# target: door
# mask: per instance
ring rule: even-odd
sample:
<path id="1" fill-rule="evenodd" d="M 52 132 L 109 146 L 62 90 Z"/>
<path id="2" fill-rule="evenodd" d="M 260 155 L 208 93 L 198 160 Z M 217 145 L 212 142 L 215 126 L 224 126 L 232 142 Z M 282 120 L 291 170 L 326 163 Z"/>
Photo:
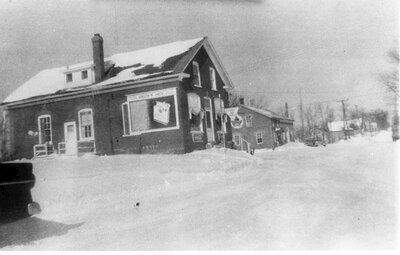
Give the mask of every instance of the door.
<path id="1" fill-rule="evenodd" d="M 206 97 L 204 99 L 205 123 L 206 125 L 206 130 L 207 138 L 208 142 L 215 142 L 214 131 L 213 115 L 212 108 L 211 99 Z"/>
<path id="2" fill-rule="evenodd" d="M 73 155 L 77 154 L 78 150 L 77 149 L 77 138 L 76 123 L 74 122 L 66 122 L 68 123 L 64 123 L 64 127 L 65 143 L 65 153 L 71 155 Z"/>

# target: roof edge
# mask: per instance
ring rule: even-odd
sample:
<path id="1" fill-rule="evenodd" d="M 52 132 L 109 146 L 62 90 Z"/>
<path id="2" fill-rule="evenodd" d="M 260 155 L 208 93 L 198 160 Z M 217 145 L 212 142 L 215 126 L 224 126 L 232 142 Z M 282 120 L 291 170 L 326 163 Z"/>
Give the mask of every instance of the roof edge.
<path id="1" fill-rule="evenodd" d="M 16 108 L 31 104 L 39 104 L 46 101 L 51 100 L 67 100 L 71 97 L 82 97 L 86 96 L 94 91 L 98 91 L 97 93 L 101 91 L 101 94 L 116 90 L 132 89 L 131 85 L 135 87 L 132 88 L 136 88 L 155 85 L 159 84 L 161 82 L 166 82 L 163 80 L 181 80 L 187 76 L 183 73 L 179 73 L 177 74 L 173 74 L 166 76 L 158 77 L 150 79 L 132 81 L 128 81 L 117 83 L 110 84 L 106 86 L 92 87 L 88 87 L 84 89 L 63 94 L 50 94 L 44 95 L 39 98 L 31 98 L 10 102 L 1 102 L 0 105 L 6 108 Z M 115 86 L 109 86 L 113 84 Z"/>
<path id="2" fill-rule="evenodd" d="M 224 89 L 225 89 L 229 90 L 234 89 L 234 85 L 225 69 L 222 64 L 222 63 L 215 50 L 207 36 L 205 36 L 203 40 L 198 43 L 202 43 L 196 48 L 196 50 L 191 53 L 191 56 L 187 61 L 177 72 L 182 73 L 180 72 L 185 72 L 184 71 L 201 48 L 201 46 L 203 46 L 209 56 L 211 60 L 218 72 L 221 78 L 224 83 Z"/>
<path id="3" fill-rule="evenodd" d="M 273 115 L 276 115 L 271 117 L 264 114 L 260 112 L 253 110 L 255 109 L 259 110 L 263 110 L 264 109 L 259 109 L 254 107 L 250 107 L 245 105 L 240 105 L 240 107 L 242 107 L 246 109 L 257 113 L 267 117 L 270 118 L 279 119 L 283 120 L 290 121 L 294 122 L 294 119 L 288 118 L 283 116 L 279 116 L 278 114 L 272 112 Z"/>

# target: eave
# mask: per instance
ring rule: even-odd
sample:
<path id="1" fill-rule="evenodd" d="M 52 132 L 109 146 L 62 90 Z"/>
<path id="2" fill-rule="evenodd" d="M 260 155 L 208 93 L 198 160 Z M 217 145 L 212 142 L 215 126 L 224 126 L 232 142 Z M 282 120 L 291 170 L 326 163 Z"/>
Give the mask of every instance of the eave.
<path id="1" fill-rule="evenodd" d="M 149 79 L 141 80 L 134 81 L 134 80 L 117 83 L 96 87 L 95 85 L 82 90 L 74 91 L 69 93 L 59 94 L 52 94 L 38 98 L 30 98 L 18 101 L 6 103 L 0 103 L 7 109 L 12 109 L 42 104 L 44 103 L 61 101 L 93 95 L 94 91 L 96 95 L 103 94 L 111 92 L 144 87 L 156 85 L 168 82 L 177 81 L 182 81 L 183 78 L 188 78 L 189 75 L 184 73 L 178 73 Z"/>

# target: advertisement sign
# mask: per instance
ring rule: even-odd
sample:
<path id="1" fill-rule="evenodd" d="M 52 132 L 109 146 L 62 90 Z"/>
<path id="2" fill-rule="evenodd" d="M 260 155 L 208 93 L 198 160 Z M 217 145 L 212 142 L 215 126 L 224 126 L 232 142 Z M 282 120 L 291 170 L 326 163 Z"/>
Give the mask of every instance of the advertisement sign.
<path id="1" fill-rule="evenodd" d="M 242 117 L 239 115 L 238 114 L 239 107 L 234 107 L 232 108 L 226 108 L 224 109 L 226 114 L 230 117 L 231 121 L 231 126 L 236 129 L 238 129 L 242 127 L 244 122 Z"/>
<path id="2" fill-rule="evenodd" d="M 153 110 L 153 120 L 164 125 L 168 125 L 169 123 L 170 109 L 170 105 L 169 103 L 156 101 L 156 105 L 154 105 Z"/>
<path id="3" fill-rule="evenodd" d="M 225 108 L 224 110 L 227 115 L 232 119 L 237 116 L 238 116 L 238 113 L 239 107 L 233 107 L 231 108 Z"/>

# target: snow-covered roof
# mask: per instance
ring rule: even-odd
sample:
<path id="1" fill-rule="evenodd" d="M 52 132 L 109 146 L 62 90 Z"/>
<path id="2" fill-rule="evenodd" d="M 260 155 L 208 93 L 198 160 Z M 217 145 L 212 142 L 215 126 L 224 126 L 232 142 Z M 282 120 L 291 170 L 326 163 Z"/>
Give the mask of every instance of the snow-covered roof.
<path id="1" fill-rule="evenodd" d="M 335 132 L 336 131 L 341 131 L 345 128 L 347 130 L 352 130 L 352 129 L 349 124 L 353 124 L 359 127 L 361 126 L 361 119 L 351 119 L 353 120 L 340 121 L 338 121 L 328 122 L 328 127 L 329 131 Z"/>
<path id="2" fill-rule="evenodd" d="M 269 110 L 264 109 L 260 109 L 248 106 L 242 105 L 241 107 L 245 108 L 258 113 L 267 117 L 271 118 L 275 118 L 285 120 L 294 121 L 294 120 L 280 115 L 276 113 Z"/>
<path id="3" fill-rule="evenodd" d="M 104 59 L 106 67 L 106 71 L 113 67 L 119 72 L 115 75 L 99 83 L 87 86 L 78 87 L 67 89 L 65 85 L 65 72 L 72 69 L 77 69 L 91 66 L 94 62 L 90 61 L 62 67 L 43 70 L 23 84 L 19 87 L 4 100 L 3 103 L 8 103 L 35 97 L 54 94 L 55 93 L 64 92 L 95 88 L 106 85 L 128 81 L 145 79 L 150 77 L 168 75 L 182 70 L 175 70 L 183 56 L 198 43 L 205 40 L 207 37 L 183 41 L 179 41 L 154 47 L 144 49 L 130 52 L 116 54 Z"/>

